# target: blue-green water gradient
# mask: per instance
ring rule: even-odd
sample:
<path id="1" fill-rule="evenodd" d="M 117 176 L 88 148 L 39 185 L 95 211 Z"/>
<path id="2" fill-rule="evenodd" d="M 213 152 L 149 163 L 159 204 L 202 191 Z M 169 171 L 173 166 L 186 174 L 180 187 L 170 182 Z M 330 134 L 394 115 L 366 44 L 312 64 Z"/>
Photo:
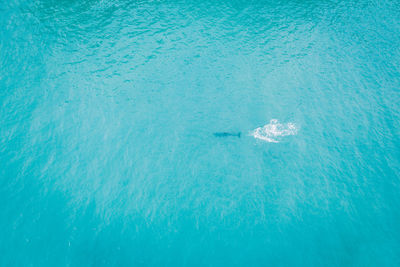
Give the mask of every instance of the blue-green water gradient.
<path id="1" fill-rule="evenodd" d="M 173 1 L 75 0 L 4 1 L 0 2 L 0 266 L 400 266 L 400 2 L 388 0 L 337 1 L 185 0 Z M 271 119 L 297 126 L 296 134 L 285 136 L 276 143 L 253 138 L 248 132 L 269 123 Z M 214 132 L 242 132 L 241 137 L 215 138 Z"/>

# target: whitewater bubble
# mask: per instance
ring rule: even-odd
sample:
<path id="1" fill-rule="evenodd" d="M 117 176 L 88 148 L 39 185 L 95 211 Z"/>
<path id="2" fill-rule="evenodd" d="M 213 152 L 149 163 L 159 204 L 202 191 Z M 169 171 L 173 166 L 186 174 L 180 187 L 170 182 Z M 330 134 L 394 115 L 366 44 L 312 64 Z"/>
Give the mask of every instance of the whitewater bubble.
<path id="1" fill-rule="evenodd" d="M 298 127 L 293 123 L 287 123 L 283 124 L 278 122 L 279 121 L 275 119 L 271 119 L 269 124 L 265 125 L 262 127 L 257 128 L 249 133 L 252 136 L 257 139 L 260 139 L 267 142 L 271 142 L 276 143 L 280 142 L 281 138 L 285 136 L 294 135 L 296 135 L 298 131 Z"/>

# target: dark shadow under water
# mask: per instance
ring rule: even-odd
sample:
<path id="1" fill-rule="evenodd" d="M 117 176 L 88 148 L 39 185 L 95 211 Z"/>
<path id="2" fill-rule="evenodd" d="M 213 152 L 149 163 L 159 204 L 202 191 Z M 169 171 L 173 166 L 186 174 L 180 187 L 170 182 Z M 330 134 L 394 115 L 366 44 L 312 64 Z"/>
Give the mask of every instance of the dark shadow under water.
<path id="1" fill-rule="evenodd" d="M 241 132 L 236 133 L 224 132 L 215 132 L 213 135 L 216 137 L 239 137 L 240 139 L 241 135 Z"/>

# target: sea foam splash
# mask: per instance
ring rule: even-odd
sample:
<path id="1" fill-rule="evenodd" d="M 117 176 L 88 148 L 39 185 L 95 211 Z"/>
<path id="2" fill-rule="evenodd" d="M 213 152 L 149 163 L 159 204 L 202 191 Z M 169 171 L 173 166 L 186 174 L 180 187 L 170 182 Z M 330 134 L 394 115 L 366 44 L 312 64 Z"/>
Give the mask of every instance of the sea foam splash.
<path id="1" fill-rule="evenodd" d="M 280 142 L 281 137 L 286 136 L 292 135 L 296 135 L 298 131 L 298 127 L 293 123 L 287 123 L 285 124 L 279 123 L 277 119 L 271 119 L 269 124 L 265 125 L 262 127 L 257 128 L 249 133 L 249 134 L 255 138 L 263 140 L 267 142 L 271 142 L 276 143 Z"/>

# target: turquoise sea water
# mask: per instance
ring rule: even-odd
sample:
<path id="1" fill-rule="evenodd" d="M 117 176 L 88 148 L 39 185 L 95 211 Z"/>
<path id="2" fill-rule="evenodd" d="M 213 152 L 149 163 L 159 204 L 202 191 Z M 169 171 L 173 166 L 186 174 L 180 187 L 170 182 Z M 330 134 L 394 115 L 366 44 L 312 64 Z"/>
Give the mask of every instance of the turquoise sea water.
<path id="1" fill-rule="evenodd" d="M 242 0 L 212 1 L 39 0 L 35 1 L 11 0 L 0 3 L 0 266 L 400 266 L 400 2 L 387 0 L 357 1 L 246 1 Z M 241 132 L 241 137 L 214 137 L 215 132 Z"/>

